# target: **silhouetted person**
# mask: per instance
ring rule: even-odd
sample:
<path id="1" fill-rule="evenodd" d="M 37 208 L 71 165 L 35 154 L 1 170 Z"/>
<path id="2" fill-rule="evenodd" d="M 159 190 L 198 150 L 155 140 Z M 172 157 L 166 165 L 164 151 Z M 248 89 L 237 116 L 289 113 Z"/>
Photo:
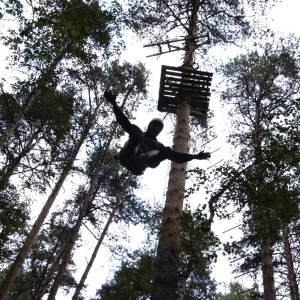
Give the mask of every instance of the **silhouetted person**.
<path id="1" fill-rule="evenodd" d="M 169 147 L 165 147 L 162 143 L 158 142 L 156 137 L 162 130 L 164 125 L 162 120 L 158 118 L 151 120 L 146 131 L 144 132 L 137 126 L 131 123 L 116 103 L 116 95 L 109 91 L 105 91 L 104 96 L 109 103 L 112 104 L 114 113 L 117 121 L 125 131 L 129 134 L 129 138 L 119 153 L 118 158 L 121 164 L 134 174 L 137 175 L 142 175 L 147 167 L 156 168 L 160 163 L 166 159 L 179 163 L 187 162 L 196 159 L 201 160 L 210 158 L 210 154 L 202 151 L 198 154 L 195 155 L 186 153 L 182 153 L 174 151 Z"/>

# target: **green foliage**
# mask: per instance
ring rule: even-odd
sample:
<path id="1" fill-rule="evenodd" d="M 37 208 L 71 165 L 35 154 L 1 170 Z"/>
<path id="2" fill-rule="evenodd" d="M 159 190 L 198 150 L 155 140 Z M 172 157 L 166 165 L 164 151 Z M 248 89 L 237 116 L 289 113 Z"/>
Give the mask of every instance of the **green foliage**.
<path id="1" fill-rule="evenodd" d="M 116 151 L 115 149 L 109 150 L 105 152 L 105 149 L 102 149 L 102 154 L 100 150 L 92 154 L 92 160 L 88 162 L 88 168 L 89 176 L 93 175 L 93 164 L 98 163 L 98 160 L 104 158 L 98 179 L 97 192 L 95 196 L 95 200 L 90 204 L 87 216 L 90 220 L 98 220 L 97 214 L 109 215 L 112 208 L 116 203 L 116 198 L 118 198 L 121 191 L 123 190 L 125 183 L 130 175 L 126 170 L 120 170 L 120 163 L 115 159 Z M 150 208 L 146 202 L 135 196 L 135 191 L 139 186 L 139 182 L 136 177 L 132 177 L 128 186 L 118 206 L 114 219 L 115 222 L 124 222 L 127 224 L 131 223 L 132 224 L 144 223 L 148 221 Z"/>
<path id="2" fill-rule="evenodd" d="M 243 214 L 242 225 L 244 236 L 241 240 L 225 245 L 226 250 L 235 256 L 239 264 L 236 270 L 254 276 L 260 270 L 263 257 L 261 257 L 260 250 L 262 240 L 268 240 L 274 249 L 281 241 L 281 231 L 283 224 L 292 223 L 299 214 L 299 172 L 298 168 L 299 160 L 299 138 L 298 134 L 299 120 L 299 106 L 298 95 L 300 90 L 299 59 L 296 50 L 299 44 L 299 40 L 288 40 L 290 46 L 283 43 L 278 44 L 266 45 L 263 50 L 254 51 L 246 55 L 241 55 L 235 58 L 222 68 L 223 74 L 226 78 L 226 87 L 222 94 L 222 100 L 231 107 L 230 115 L 232 119 L 233 130 L 228 139 L 234 146 L 240 150 L 238 166 L 251 166 L 238 176 L 232 186 L 225 195 L 228 202 L 232 200 Z"/>
<path id="3" fill-rule="evenodd" d="M 142 63 L 138 63 L 135 65 L 125 62 L 121 64 L 119 61 L 112 61 L 98 72 L 104 89 L 111 89 L 115 93 L 120 94 L 124 94 L 129 91 L 132 93 L 138 93 L 141 95 L 145 96 L 147 92 L 147 79 L 149 75 L 149 71 L 147 71 Z M 126 83 L 126 85 L 123 84 Z"/>
<path id="4" fill-rule="evenodd" d="M 34 104 L 27 108 L 23 115 L 23 119 L 19 121 L 18 127 L 14 130 L 9 139 L 9 141 L 2 150 L 3 158 L 3 175 L 1 181 L 2 188 L 4 188 L 5 183 L 9 181 L 11 176 L 19 171 L 23 173 L 23 183 L 28 187 L 39 186 L 43 191 L 55 173 L 55 165 L 59 167 L 61 158 L 68 156 L 70 132 L 75 112 L 78 113 L 75 108 L 77 100 L 72 93 L 64 92 L 59 92 L 55 90 L 45 88 L 34 100 Z M 3 94 L 1 105 L 3 117 L 1 121 L 3 125 L 1 134 L 5 134 L 5 130 L 13 124 L 22 110 L 22 99 L 17 97 L 21 95 L 18 93 L 14 94 Z M 32 97 L 29 91 L 28 98 Z M 25 97 L 25 92 L 21 97 Z M 39 172 L 36 172 L 38 167 Z"/>
<path id="5" fill-rule="evenodd" d="M 71 118 L 74 113 L 74 109 L 73 108 L 75 100 L 72 93 L 47 90 L 45 89 L 41 95 L 36 100 L 33 106 L 28 109 L 25 114 L 25 119 L 28 120 L 29 124 L 35 123 L 40 124 L 45 132 L 44 136 L 46 141 L 48 141 L 47 134 L 50 141 L 50 145 L 54 140 L 58 141 L 63 139 L 65 135 L 69 132 L 71 125 Z M 54 137 L 50 138 L 52 133 Z"/>
<path id="6" fill-rule="evenodd" d="M 20 196 L 17 191 L 13 186 L 7 186 L 6 190 L 0 190 L 0 225 L 1 229 L 0 236 L 0 250 L 1 262 L 4 263 L 12 259 L 18 246 L 18 244 L 16 241 L 19 233 L 23 231 L 26 224 L 29 218 L 28 213 L 28 205 L 25 201 L 23 202 L 20 201 Z"/>
<path id="7" fill-rule="evenodd" d="M 184 2 L 176 0 L 158 1 L 146 1 L 136 0 L 134 1 L 128 1 L 129 11 L 128 18 L 134 29 L 137 34 L 151 41 L 151 44 L 176 41 L 173 45 L 177 47 L 181 47 L 178 40 L 191 34 L 189 26 L 190 22 L 197 20 L 194 35 L 196 37 L 195 42 L 202 46 L 194 50 L 201 59 L 200 65 L 208 61 L 209 57 L 205 55 L 208 50 L 207 44 L 219 45 L 224 46 L 230 44 L 238 45 L 243 39 L 252 35 L 259 40 L 263 36 L 268 32 L 263 23 L 258 21 L 256 16 L 267 14 L 266 10 L 277 2 L 276 0 L 268 1 L 256 1 L 254 6 L 253 1 L 243 1 L 235 0 L 222 2 L 208 1 L 202 1 L 196 2 L 190 1 Z M 158 47 L 158 51 L 168 51 L 168 48 L 163 46 Z M 197 9 L 192 13 L 192 4 L 198 3 Z"/>
<path id="8" fill-rule="evenodd" d="M 203 299 L 215 299 L 216 293 L 216 284 L 211 278 L 211 264 L 217 257 L 216 252 L 219 245 L 219 240 L 210 232 L 207 226 L 205 215 L 203 215 L 200 209 L 193 213 L 187 207 L 182 219 L 182 234 L 180 242 L 180 266 L 178 272 L 179 279 L 186 279 L 185 298 L 190 300 Z M 116 271 L 112 280 L 106 282 L 97 292 L 97 296 L 92 300 L 101 299 L 147 299 L 150 297 L 152 276 L 154 259 L 152 255 L 149 255 L 149 251 L 136 251 L 123 261 L 119 269 Z M 149 243 L 149 236 L 147 240 Z"/>
<path id="9" fill-rule="evenodd" d="M 122 263 L 119 270 L 115 274 L 112 280 L 106 283 L 97 291 L 96 298 L 93 298 L 93 300 L 101 299 L 102 300 L 118 300 L 141 299 L 147 299 L 150 297 L 151 287 L 151 283 L 153 267 L 153 257 L 146 253 L 141 253 L 137 251 L 131 257 L 132 261 L 127 261 Z"/>
<path id="10" fill-rule="evenodd" d="M 0 131 L 2 135 L 4 130 L 14 119 L 15 115 L 19 112 L 20 108 L 20 104 L 14 96 L 14 95 L 8 93 L 2 92 L 0 96 L 0 112 L 1 116 L 0 123 Z"/>
<path id="11" fill-rule="evenodd" d="M 37 59 L 47 63 L 58 57 L 65 56 L 71 56 L 87 62 L 91 56 L 90 49 L 102 49 L 108 47 L 111 37 L 111 30 L 108 25 L 116 19 L 112 13 L 100 7 L 98 1 L 91 1 L 87 3 L 83 1 L 74 1 L 59 0 L 53 1 L 43 0 L 38 3 L 34 3 L 30 6 L 18 4 L 18 13 L 15 12 L 16 6 L 16 1 L 6 1 L 6 12 L 15 16 L 18 15 L 19 27 L 17 30 L 11 30 L 10 37 L 6 38 L 5 44 L 10 46 L 11 49 L 22 49 L 22 57 L 25 64 Z M 34 18 L 30 19 L 25 17 L 24 10 L 30 9 Z"/>
<path id="12" fill-rule="evenodd" d="M 56 212 L 50 220 L 50 228 L 46 228 L 38 237 L 7 299 L 31 299 L 43 281 L 45 273 L 49 268 L 49 262 L 54 258 L 78 217 L 78 212 L 89 187 L 83 183 L 90 182 L 94 175 L 99 175 L 85 219 L 97 229 L 102 225 L 105 219 L 116 205 L 116 198 L 123 189 L 128 176 L 113 157 L 117 152 L 107 150 L 119 141 L 114 141 L 115 126 L 108 126 L 108 121 L 112 119 L 109 108 L 101 106 L 103 90 L 108 87 L 113 88 L 119 95 L 137 106 L 136 98 L 145 99 L 148 73 L 142 64 L 135 65 L 115 62 L 105 64 L 100 61 L 117 54 L 122 46 L 121 33 L 121 21 L 116 19 L 122 14 L 121 7 L 114 2 L 106 4 L 98 1 L 71 1 L 61 0 L 53 1 L 43 0 L 30 2 L 22 1 L 5 1 L 3 12 L 15 21 L 16 26 L 0 39 L 11 49 L 11 62 L 10 69 L 21 71 L 22 75 L 11 84 L 10 93 L 5 92 L 3 87 L 0 94 L 1 133 L 5 137 L 5 130 L 11 126 L 13 129 L 5 143 L 1 153 L 2 178 L 1 209 L 4 229 L 0 244 L 3 259 L 1 263 L 5 264 L 18 250 L 13 243 L 19 243 L 23 233 L 20 229 L 24 224 L 30 208 L 26 206 L 22 212 L 21 200 L 11 192 L 6 184 L 12 175 L 17 179 L 14 183 L 23 190 L 32 189 L 41 192 L 48 192 L 47 187 L 55 187 L 55 180 L 65 168 L 80 178 L 73 186 L 75 196 Z M 137 180 L 132 180 L 123 197 L 114 221 L 137 224 L 148 220 L 148 206 L 134 195 L 134 189 L 139 186 Z M 72 261 L 61 285 L 67 289 L 74 286 Z M 83 148 L 77 157 L 79 166 L 73 166 L 69 159 L 79 146 L 83 136 Z M 87 166 L 82 167 L 87 156 L 90 156 Z M 3 278 L 8 270 L 4 269 L 0 276 Z M 65 186 L 68 193 L 70 187 Z M 14 234 L 20 232 L 20 237 Z M 10 247 L 5 248 L 8 242 Z"/>
<path id="13" fill-rule="evenodd" d="M 218 238 L 210 230 L 210 224 L 204 211 L 205 207 L 200 207 L 192 212 L 190 207 L 187 204 L 182 214 L 181 226 L 182 228 L 180 243 L 180 257 L 179 276 L 186 279 L 186 284 L 185 299 L 214 299 L 216 287 L 214 280 L 211 279 L 211 267 L 213 262 L 216 262 L 218 249 L 220 242 Z"/>
<path id="14" fill-rule="evenodd" d="M 236 99 L 237 103 L 232 109 L 233 124 L 236 130 L 229 138 L 232 143 L 241 147 L 240 157 L 240 163 L 243 164 L 251 160 L 257 165 L 245 172 L 240 178 L 238 189 L 232 190 L 231 196 L 238 200 L 241 206 L 250 205 L 249 213 L 257 213 L 262 218 L 267 216 L 271 217 L 267 224 L 271 226 L 270 221 L 288 214 L 287 208 L 297 208 L 294 203 L 297 187 L 296 180 L 297 172 L 297 145 L 297 141 L 293 138 L 297 130 L 294 126 L 290 127 L 290 121 L 300 114 L 298 108 L 292 97 L 298 93 L 300 86 L 299 67 L 293 54 L 284 49 L 280 52 L 271 50 L 267 46 L 265 52 L 262 56 L 257 52 L 236 58 L 223 69 L 229 83 L 223 94 L 223 101 Z M 266 219 L 254 224 L 266 224 Z M 270 212 L 269 207 L 275 208 Z M 285 204 L 289 201 L 290 205 Z M 268 210 L 268 214 L 264 213 Z"/>
<path id="15" fill-rule="evenodd" d="M 231 282 L 229 285 L 229 292 L 227 293 L 221 294 L 221 293 L 217 295 L 216 300 L 258 300 L 260 299 L 260 295 L 257 291 L 257 287 L 254 287 L 250 290 L 244 287 L 240 284 L 237 282 Z"/>
<path id="16" fill-rule="evenodd" d="M 198 9 L 198 15 L 199 25 L 197 29 L 197 36 L 209 32 L 215 40 L 225 42 L 232 42 L 234 37 L 235 39 L 242 33 L 248 33 L 249 29 L 249 25 L 245 18 L 245 12 L 240 1 L 236 0 L 237 1 L 229 1 L 221 3 L 207 2 L 200 2 Z M 136 29 L 139 31 L 143 30 L 151 36 L 160 30 L 160 35 L 156 39 L 161 39 L 175 27 L 188 31 L 187 26 L 188 15 L 191 11 L 187 9 L 187 5 L 179 1 L 150 1 L 141 3 L 141 1 L 136 1 L 131 3 L 130 11 L 132 15 L 140 17 L 140 22 L 136 22 Z"/>
<path id="17" fill-rule="evenodd" d="M 62 238 L 61 230 L 55 227 L 50 226 L 42 231 L 37 238 L 32 250 L 31 250 L 19 276 L 18 276 L 7 297 L 8 300 L 23 299 L 34 299 L 38 289 L 42 284 L 46 274 L 47 270 L 50 266 L 49 262 L 60 249 L 57 244 Z M 75 262 L 71 261 L 61 283 L 62 286 L 66 292 L 71 288 L 75 286 L 75 280 L 72 275 L 74 263 Z M 6 269 L 0 275 L 1 276 L 5 275 Z"/>

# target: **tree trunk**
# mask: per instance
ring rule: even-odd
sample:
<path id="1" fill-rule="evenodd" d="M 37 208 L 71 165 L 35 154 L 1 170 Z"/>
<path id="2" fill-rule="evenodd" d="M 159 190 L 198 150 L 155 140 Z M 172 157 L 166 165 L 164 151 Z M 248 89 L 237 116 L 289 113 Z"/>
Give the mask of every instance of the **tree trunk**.
<path id="1" fill-rule="evenodd" d="M 82 222 L 81 217 L 81 213 L 76 224 L 72 231 L 70 238 L 69 238 L 60 264 L 52 286 L 48 298 L 48 300 L 55 300 L 56 295 L 60 284 L 66 269 L 67 265 L 68 264 L 71 257 L 71 253 L 74 245 L 76 241 L 81 223 Z M 88 207 L 84 205 L 85 209 Z"/>
<path id="2" fill-rule="evenodd" d="M 263 280 L 264 296 L 264 300 L 274 300 L 276 299 L 275 290 L 274 280 L 273 263 L 273 259 L 272 254 L 273 252 L 269 239 L 266 239 L 262 241 L 261 246 L 261 252 L 262 268 Z"/>
<path id="3" fill-rule="evenodd" d="M 84 131 L 80 139 L 75 146 L 69 159 L 64 169 L 52 191 L 40 213 L 35 222 L 22 247 L 19 252 L 19 253 L 6 276 L 2 283 L 0 287 L 0 300 L 4 300 L 11 286 L 14 282 L 21 269 L 24 262 L 33 244 L 35 239 L 39 232 L 59 192 L 66 178 L 70 171 L 70 169 L 79 151 L 84 140 L 92 125 L 92 119 Z M 100 105 L 98 105 L 93 115 L 93 118 L 96 117 Z"/>
<path id="4" fill-rule="evenodd" d="M 98 159 L 98 164 L 95 171 L 95 175 L 92 177 L 89 189 L 85 197 L 84 196 L 84 201 L 80 210 L 76 223 L 71 232 L 68 240 L 66 246 L 65 252 L 59 268 L 54 280 L 48 299 L 49 300 L 55 300 L 56 295 L 60 284 L 70 259 L 73 248 L 77 239 L 80 228 L 85 215 L 88 208 L 95 196 L 94 192 L 97 187 L 99 176 L 103 161 L 103 159 Z"/>
<path id="5" fill-rule="evenodd" d="M 95 247 L 90 260 L 81 278 L 79 283 L 76 288 L 76 289 L 72 298 L 72 300 L 74 300 L 78 299 L 78 297 L 84 285 L 84 283 L 93 264 L 95 260 L 100 247 L 106 235 L 110 225 L 112 221 L 124 195 L 129 185 L 132 178 L 131 174 L 126 181 L 124 187 L 117 197 L 116 198 L 116 203 L 112 210 L 104 228 L 98 241 Z"/>
<path id="6" fill-rule="evenodd" d="M 77 239 L 80 228 L 88 207 L 93 200 L 95 195 L 95 191 L 99 182 L 98 181 L 103 162 L 105 159 L 106 152 L 109 148 L 116 130 L 117 128 L 117 123 L 115 122 L 107 140 L 106 147 L 102 158 L 99 157 L 97 164 L 95 167 L 95 171 L 91 181 L 89 189 L 86 195 L 77 220 L 75 225 L 72 231 L 66 248 L 66 252 L 60 266 L 56 276 L 49 295 L 48 300 L 55 300 L 56 295 L 63 276 L 66 270 L 69 261 L 71 257 L 71 253 Z M 128 92 L 123 101 L 122 106 L 124 106 L 128 98 L 131 91 L 132 91 L 132 87 L 130 87 Z"/>
<path id="7" fill-rule="evenodd" d="M 48 270 L 46 278 L 44 279 L 42 283 L 39 287 L 36 293 L 33 298 L 34 300 L 38 300 L 42 299 L 42 298 L 46 292 L 49 286 L 51 281 L 53 280 L 55 272 L 56 272 L 59 265 L 59 263 L 63 256 L 66 248 L 67 246 L 68 245 L 64 244 L 63 245 L 59 251 L 51 265 L 50 269 Z"/>
<path id="8" fill-rule="evenodd" d="M 154 271 L 152 287 L 152 300 L 171 300 L 176 299 L 178 284 L 178 278 L 177 273 L 179 262 L 179 241 L 181 228 L 180 223 L 183 206 L 187 164 L 179 164 L 172 161 L 171 166 L 164 210 L 163 213 L 156 258 L 154 267 Z M 190 104 L 186 101 L 181 101 L 177 107 L 177 120 L 173 145 L 173 150 L 188 153 L 189 126 L 190 110 Z M 188 68 L 193 68 L 194 55 L 196 46 L 194 41 L 197 21 L 197 12 L 199 0 L 193 1 L 193 3 L 189 25 L 189 33 L 186 40 L 187 46 L 184 59 L 183 67 Z"/>
<path id="9" fill-rule="evenodd" d="M 290 244 L 289 239 L 289 229 L 287 225 L 284 225 L 282 228 L 283 237 L 284 249 L 287 267 L 288 273 L 288 279 L 290 291 L 290 299 L 293 300 L 299 300 L 299 291 L 298 287 L 297 280 L 294 268 L 293 261 Z"/>
<path id="10" fill-rule="evenodd" d="M 152 298 L 153 300 L 164 299 L 176 299 L 177 283 L 177 273 L 179 252 L 180 221 L 183 205 L 186 171 L 186 164 L 180 164 L 172 162 L 170 171 L 168 188 L 166 198 L 165 207 L 163 213 L 156 258 L 153 282 L 153 291 Z M 174 150 L 182 152 L 187 152 L 189 131 L 189 116 L 190 108 L 189 103 L 181 102 L 178 107 L 176 132 L 174 142 Z"/>
<path id="11" fill-rule="evenodd" d="M 255 101 L 255 114 L 254 135 L 253 142 L 254 152 L 256 164 L 256 175 L 257 185 L 258 199 L 260 203 L 255 205 L 255 210 L 257 210 L 260 215 L 260 225 L 262 230 L 264 231 L 261 238 L 261 263 L 263 282 L 264 300 L 276 300 L 274 277 L 273 262 L 273 252 L 272 247 L 270 241 L 270 237 L 268 227 L 268 214 L 267 216 L 268 209 L 266 208 L 264 203 L 265 201 L 263 194 L 264 184 L 265 180 L 264 171 L 262 163 L 263 162 L 262 139 L 262 119 L 263 121 L 262 112 L 262 94 L 263 92 L 260 88 L 260 95 Z"/>
<path id="12" fill-rule="evenodd" d="M 67 242 L 65 242 L 57 256 L 48 273 L 42 285 L 43 286 L 40 286 L 38 291 L 34 299 L 36 300 L 41 299 L 44 295 L 49 286 L 51 281 L 54 277 L 54 273 L 56 272 L 58 265 L 57 265 L 60 261 L 62 256 L 68 247 Z M 112 126 L 112 130 L 109 136 L 110 136 L 108 140 L 106 148 L 110 146 L 111 141 L 117 127 L 116 123 Z M 128 91 L 123 101 L 122 106 L 122 108 L 125 104 L 130 94 L 133 90 L 133 86 L 129 87 Z M 98 103 L 97 101 L 97 107 L 99 108 L 102 103 L 102 102 Z M 89 130 L 86 130 L 87 134 Z M 91 118 L 91 120 L 95 119 Z M 91 122 L 90 124 L 92 124 L 92 121 Z"/>

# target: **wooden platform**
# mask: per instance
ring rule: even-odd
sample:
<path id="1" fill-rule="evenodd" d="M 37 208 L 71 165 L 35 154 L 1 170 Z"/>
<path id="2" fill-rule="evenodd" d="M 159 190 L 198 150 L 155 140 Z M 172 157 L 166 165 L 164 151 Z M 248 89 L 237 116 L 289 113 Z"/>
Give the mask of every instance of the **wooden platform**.
<path id="1" fill-rule="evenodd" d="M 163 65 L 161 72 L 160 86 L 158 104 L 158 110 L 162 112 L 167 112 L 176 113 L 177 107 L 179 101 L 186 101 L 190 103 L 191 107 L 191 115 L 194 116 L 206 119 L 209 105 L 210 89 L 213 73 L 199 71 L 178 67 L 172 67 Z"/>

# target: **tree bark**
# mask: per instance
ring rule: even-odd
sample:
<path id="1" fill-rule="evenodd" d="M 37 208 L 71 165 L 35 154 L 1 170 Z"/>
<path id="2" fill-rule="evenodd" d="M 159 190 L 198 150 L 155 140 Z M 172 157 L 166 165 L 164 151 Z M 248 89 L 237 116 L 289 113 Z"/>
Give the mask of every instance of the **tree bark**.
<path id="1" fill-rule="evenodd" d="M 172 162 L 171 167 L 165 205 L 160 232 L 156 258 L 153 282 L 153 291 L 152 298 L 153 300 L 164 299 L 176 299 L 177 283 L 177 273 L 179 254 L 180 219 L 182 213 L 185 183 L 186 173 L 186 164 L 180 164 Z M 175 151 L 187 152 L 189 131 L 189 116 L 190 108 L 189 103 L 181 102 L 178 107 L 176 132 L 175 135 L 173 147 Z"/>
<path id="2" fill-rule="evenodd" d="M 263 193 L 263 187 L 265 179 L 261 163 L 263 161 L 262 148 L 262 107 L 262 98 L 263 90 L 260 90 L 260 96 L 256 99 L 255 104 L 255 115 L 254 134 L 254 138 L 253 142 L 256 164 L 257 162 L 256 176 L 258 184 L 257 187 L 259 198 L 257 199 L 261 202 L 261 206 L 256 208 L 261 216 L 260 220 L 268 221 L 268 218 L 264 218 L 264 216 L 267 216 L 267 211 L 268 211 L 265 207 Z M 261 248 L 261 265 L 263 281 L 264 300 L 276 300 L 274 277 L 273 262 L 273 252 L 270 240 L 269 230 L 264 229 L 269 225 L 260 221 L 261 229 L 267 232 L 262 233 Z"/>
<path id="3" fill-rule="evenodd" d="M 262 241 L 261 246 L 261 254 L 262 268 L 263 280 L 264 296 L 264 300 L 274 300 L 276 299 L 275 290 L 274 278 L 273 265 L 273 259 L 272 254 L 273 252 L 269 239 L 266 239 Z"/>
<path id="4" fill-rule="evenodd" d="M 64 251 L 68 251 L 70 245 L 66 244 L 69 241 L 65 242 L 61 249 L 61 250 L 56 257 L 42 285 L 39 289 L 34 299 L 38 300 L 39 299 L 44 296 L 45 293 L 49 286 L 51 281 L 54 277 L 54 273 L 55 273 L 58 267 L 58 263 L 59 263 L 63 255 L 65 255 Z M 112 127 L 112 130 L 109 136 L 106 148 L 108 149 L 112 140 L 112 138 L 116 130 L 117 126 L 116 122 Z M 123 101 L 122 106 L 123 107 L 128 99 L 130 94 L 133 90 L 133 86 L 129 87 L 128 91 Z M 97 109 L 98 107 L 99 108 L 102 103 L 103 102 L 97 102 Z M 91 118 L 91 120 L 90 125 L 91 125 L 94 119 L 95 118 Z M 62 268 L 60 272 L 66 272 Z M 56 290 L 55 295 L 57 292 L 58 286 L 57 285 Z M 84 132 L 88 133 L 89 129 L 88 129 Z M 73 247 L 72 245 L 71 249 L 71 251 Z M 98 112 L 98 108 L 97 110 L 97 114 Z M 95 115 L 96 117 L 96 113 L 95 111 Z M 66 256 L 65 259 L 66 261 Z"/>
<path id="5" fill-rule="evenodd" d="M 287 225 L 284 225 L 282 228 L 283 237 L 284 249 L 287 267 L 288 273 L 288 278 L 290 293 L 290 299 L 293 300 L 299 300 L 299 292 L 296 275 L 295 272 L 294 267 L 292 254 L 289 239 L 289 229 Z"/>
<path id="6" fill-rule="evenodd" d="M 95 173 L 91 180 L 90 186 L 87 193 L 85 197 L 77 219 L 75 224 L 72 230 L 66 246 L 65 252 L 57 273 L 54 280 L 48 299 L 49 300 L 55 300 L 56 295 L 60 284 L 70 259 L 73 248 L 77 239 L 80 228 L 85 215 L 88 208 L 95 196 L 94 192 L 99 182 L 98 180 L 103 161 L 103 159 L 98 159 L 98 164 L 96 168 Z"/>

